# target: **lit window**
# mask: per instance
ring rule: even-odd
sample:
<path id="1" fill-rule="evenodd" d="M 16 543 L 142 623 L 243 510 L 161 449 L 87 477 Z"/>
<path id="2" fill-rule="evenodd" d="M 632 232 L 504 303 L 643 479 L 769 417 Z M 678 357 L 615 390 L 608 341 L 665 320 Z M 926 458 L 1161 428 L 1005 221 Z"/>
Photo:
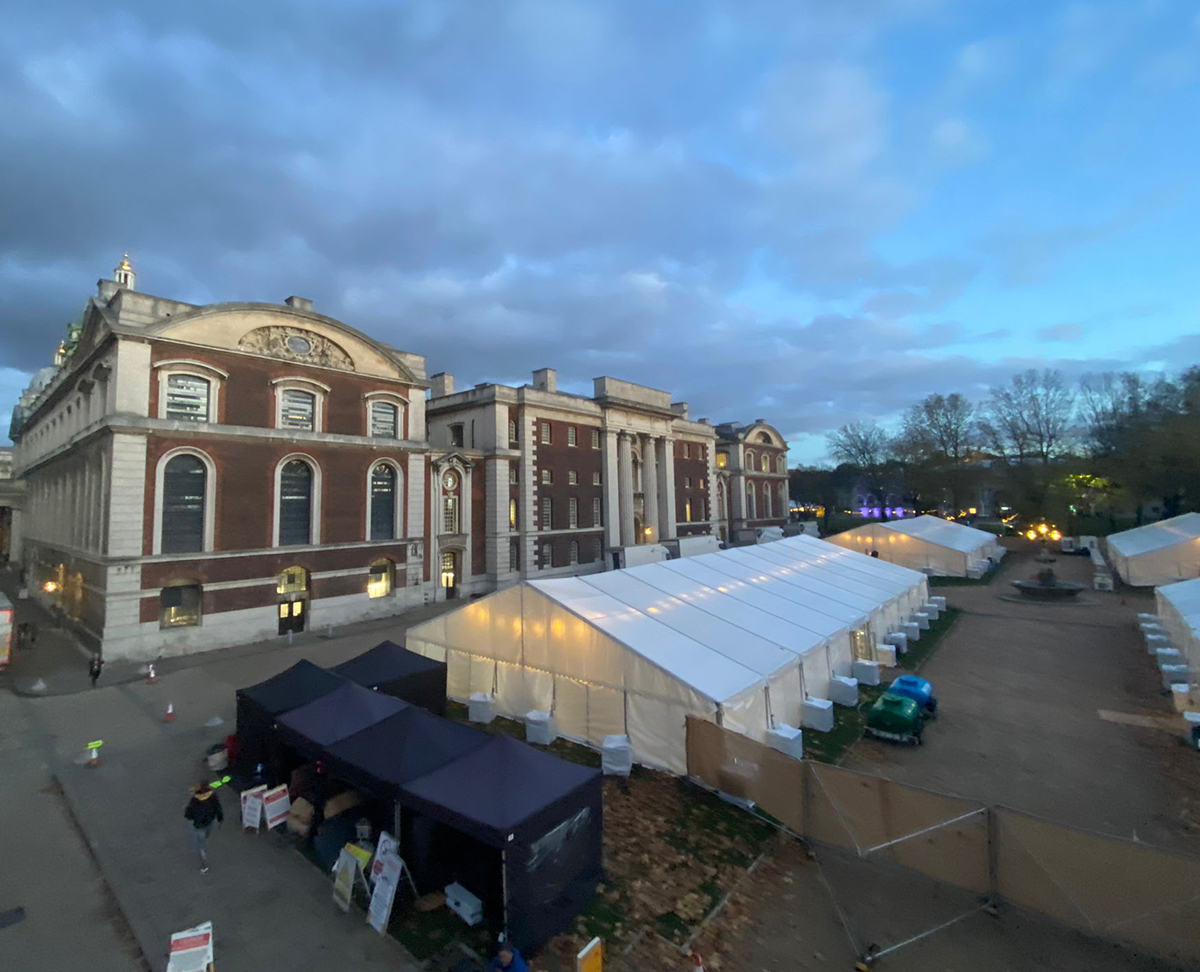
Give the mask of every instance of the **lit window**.
<path id="1" fill-rule="evenodd" d="M 315 421 L 316 396 L 312 393 L 296 389 L 283 389 L 280 394 L 280 427 L 303 430 L 315 430 Z"/>
<path id="2" fill-rule="evenodd" d="M 191 454 L 179 454 L 170 459 L 163 470 L 163 488 L 161 534 L 161 552 L 166 553 L 200 552 L 204 550 L 207 471 L 201 459 Z"/>
<path id="3" fill-rule="evenodd" d="M 545 444 L 551 444 L 551 428 L 550 423 L 544 421 L 541 425 L 541 442 Z"/>
<path id="4" fill-rule="evenodd" d="M 577 471 L 571 470 L 568 474 L 568 481 L 569 485 L 578 485 L 578 476 Z"/>
<path id="5" fill-rule="evenodd" d="M 541 484 L 552 484 L 552 470 L 548 469 L 543 469 L 541 472 Z"/>
<path id="6" fill-rule="evenodd" d="M 698 481 L 698 489 L 705 489 L 705 479 L 701 477 Z"/>
<path id="7" fill-rule="evenodd" d="M 542 500 L 541 515 L 541 529 L 552 529 L 552 501 L 549 497 Z"/>
<path id="8" fill-rule="evenodd" d="M 464 426 L 461 424 L 454 424 L 449 427 L 450 437 L 450 444 L 454 447 L 463 447 L 464 443 Z"/>
<path id="9" fill-rule="evenodd" d="M 387 560 L 381 560 L 370 564 L 367 590 L 369 598 L 373 599 L 386 596 L 391 593 L 393 586 L 393 564 Z"/>
<path id="10" fill-rule="evenodd" d="M 517 500 L 512 497 L 509 504 L 509 528 L 515 530 L 517 527 L 518 509 Z"/>
<path id="11" fill-rule="evenodd" d="M 575 447 L 577 443 L 577 431 L 575 426 L 568 426 L 567 435 L 568 435 L 568 439 L 567 443 L 569 447 Z"/>
<path id="12" fill-rule="evenodd" d="M 718 453 L 716 456 L 716 467 L 719 469 L 724 469 L 727 467 L 728 457 L 726 453 Z"/>
<path id="13" fill-rule="evenodd" d="M 685 502 L 685 515 L 684 517 L 685 521 L 690 522 L 692 521 L 692 509 L 691 500 L 687 499 Z"/>
<path id="14" fill-rule="evenodd" d="M 569 497 L 569 528 L 578 528 L 578 500 L 574 497 Z"/>
<path id="15" fill-rule="evenodd" d="M 443 533 L 450 534 L 457 534 L 459 531 L 459 504 L 458 497 L 453 495 L 447 495 L 443 497 Z"/>
<path id="16" fill-rule="evenodd" d="M 519 570 L 519 560 L 520 542 L 515 539 L 511 539 L 509 546 L 509 570 L 514 571 Z"/>
<path id="17" fill-rule="evenodd" d="M 201 585 L 195 584 L 188 584 L 163 588 L 160 593 L 160 627 L 165 628 L 193 626 L 200 624 L 202 595 Z"/>
<path id="18" fill-rule="evenodd" d="M 370 436 L 384 438 L 399 438 L 398 407 L 394 404 L 381 401 L 375 401 L 370 404 Z"/>
<path id="19" fill-rule="evenodd" d="M 548 568 L 553 566 L 553 547 L 549 542 L 542 544 L 541 563 L 542 568 Z"/>
<path id="20" fill-rule="evenodd" d="M 592 475 L 592 485 L 597 486 L 601 485 L 601 473 L 598 471 L 594 471 Z"/>
<path id="21" fill-rule="evenodd" d="M 770 472 L 771 467 L 769 455 L 764 454 L 761 458 L 761 471 L 766 472 Z"/>
<path id="22" fill-rule="evenodd" d="M 591 526 L 596 527 L 601 526 L 601 500 L 598 498 L 593 498 L 592 503 L 592 521 Z"/>
<path id="23" fill-rule="evenodd" d="M 279 574 L 277 580 L 277 594 L 290 594 L 303 593 L 307 591 L 307 572 L 303 567 L 294 566 L 286 569 Z"/>
<path id="24" fill-rule="evenodd" d="M 517 425 L 515 421 L 511 420 L 509 422 L 509 439 L 510 443 L 514 443 L 518 441 L 517 429 Z"/>
<path id="25" fill-rule="evenodd" d="M 456 556 L 454 552 L 444 552 L 441 557 L 441 578 L 442 586 L 446 588 L 451 588 L 455 586 L 456 576 Z"/>
<path id="26" fill-rule="evenodd" d="M 569 555 L 569 563 L 574 565 L 579 563 L 579 543 L 575 541 L 570 542 Z"/>
<path id="27" fill-rule="evenodd" d="M 396 471 L 386 463 L 379 463 L 372 470 L 370 488 L 370 540 L 393 540 L 396 535 L 396 491 L 397 480 Z"/>
<path id="28" fill-rule="evenodd" d="M 202 422 L 209 420 L 209 407 L 210 385 L 208 380 L 190 375 L 180 374 L 172 374 L 167 376 L 166 391 L 165 418 L 176 420 Z"/>
<path id="29" fill-rule="evenodd" d="M 591 432 L 591 447 L 597 450 L 600 446 L 600 435 L 599 430 L 593 429 Z"/>
<path id="30" fill-rule="evenodd" d="M 314 476 L 312 466 L 301 460 L 295 459 L 288 462 L 280 472 L 279 507 L 279 545 L 305 545 L 311 543 L 312 537 L 313 483 Z"/>

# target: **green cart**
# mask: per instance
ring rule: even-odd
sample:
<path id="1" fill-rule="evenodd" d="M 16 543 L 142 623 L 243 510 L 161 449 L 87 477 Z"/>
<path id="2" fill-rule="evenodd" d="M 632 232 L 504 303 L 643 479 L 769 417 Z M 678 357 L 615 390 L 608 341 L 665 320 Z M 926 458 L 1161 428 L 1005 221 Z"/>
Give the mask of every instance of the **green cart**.
<path id="1" fill-rule="evenodd" d="M 923 720 L 917 703 L 911 699 L 887 692 L 868 709 L 865 734 L 881 739 L 913 745 L 920 745 L 922 741 Z"/>

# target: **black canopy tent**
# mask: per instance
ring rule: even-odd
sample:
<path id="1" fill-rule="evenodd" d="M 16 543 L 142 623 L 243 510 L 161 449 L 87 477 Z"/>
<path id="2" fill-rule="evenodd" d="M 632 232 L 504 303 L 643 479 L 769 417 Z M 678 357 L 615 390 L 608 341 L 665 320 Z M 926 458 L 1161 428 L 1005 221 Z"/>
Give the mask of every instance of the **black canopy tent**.
<path id="1" fill-rule="evenodd" d="M 282 740 L 310 758 L 323 758 L 327 747 L 347 738 L 407 708 L 407 704 L 397 699 L 374 692 L 339 677 L 339 686 L 311 702 L 280 715 L 277 720 L 278 733 Z"/>
<path id="2" fill-rule="evenodd" d="M 273 731 L 276 718 L 279 714 L 310 703 L 346 684 L 346 679 L 307 660 L 301 660 L 281 673 L 253 686 L 238 690 L 236 694 L 237 770 L 244 775 L 252 772 L 257 764 L 271 764 L 268 776 L 275 777 L 278 758 Z"/>
<path id="3" fill-rule="evenodd" d="M 533 950 L 564 928 L 590 902 L 602 873 L 602 776 L 598 770 L 570 763 L 504 735 L 496 735 L 487 744 L 434 771 L 399 788 L 399 803 L 437 825 L 433 828 L 410 827 L 404 835 L 406 861 L 457 865 L 456 880 L 483 900 L 486 914 L 520 949 Z M 451 847 L 444 846 L 451 830 L 459 836 Z M 421 846 L 426 841 L 438 841 L 439 847 Z"/>
<path id="4" fill-rule="evenodd" d="M 331 670 L 357 684 L 395 697 L 439 715 L 445 715 L 446 693 L 446 664 L 409 651 L 388 640 Z"/>

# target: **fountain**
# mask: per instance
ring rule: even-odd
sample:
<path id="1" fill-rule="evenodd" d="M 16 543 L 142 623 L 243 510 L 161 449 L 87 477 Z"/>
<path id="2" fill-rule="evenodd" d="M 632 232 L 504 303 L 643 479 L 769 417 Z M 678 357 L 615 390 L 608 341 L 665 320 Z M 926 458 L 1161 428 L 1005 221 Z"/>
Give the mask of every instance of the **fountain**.
<path id="1" fill-rule="evenodd" d="M 1075 597 L 1084 589 L 1084 585 L 1072 582 L 1060 581 L 1051 567 L 1044 567 L 1032 580 L 1020 580 L 1012 582 L 1022 596 L 1035 600 L 1048 601 L 1059 601 Z"/>

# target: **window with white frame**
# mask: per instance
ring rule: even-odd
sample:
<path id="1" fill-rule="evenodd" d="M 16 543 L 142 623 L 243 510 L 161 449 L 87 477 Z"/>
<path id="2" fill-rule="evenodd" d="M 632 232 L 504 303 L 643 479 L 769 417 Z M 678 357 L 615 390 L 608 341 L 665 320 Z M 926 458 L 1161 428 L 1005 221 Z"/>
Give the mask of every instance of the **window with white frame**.
<path id="1" fill-rule="evenodd" d="M 747 517 L 751 519 L 756 518 L 755 488 L 751 482 L 747 487 L 746 500 L 747 498 Z"/>
<path id="2" fill-rule="evenodd" d="M 541 564 L 542 568 L 548 568 L 553 566 L 553 548 L 551 543 L 547 542 L 541 546 Z"/>
<path id="3" fill-rule="evenodd" d="M 314 470 L 308 462 L 300 459 L 292 459 L 283 466 L 279 474 L 279 546 L 306 545 L 312 542 L 312 514 L 313 510 Z"/>
<path id="4" fill-rule="evenodd" d="M 594 471 L 592 474 L 592 485 L 597 486 L 601 485 L 601 473 L 598 471 Z"/>
<path id="5" fill-rule="evenodd" d="M 745 464 L 747 469 L 752 470 L 755 468 L 755 454 L 751 451 L 747 450 L 745 454 Z"/>
<path id="6" fill-rule="evenodd" d="M 399 438 L 400 434 L 399 417 L 399 408 L 391 402 L 375 400 L 369 404 L 369 436 L 379 438 Z"/>
<path id="7" fill-rule="evenodd" d="M 571 541 L 569 548 L 569 563 L 575 565 L 579 563 L 579 543 L 576 541 Z"/>
<path id="8" fill-rule="evenodd" d="M 567 433 L 567 441 L 568 447 L 575 447 L 577 444 L 577 430 L 575 426 L 568 426 Z"/>
<path id="9" fill-rule="evenodd" d="M 209 421 L 211 384 L 209 380 L 191 374 L 173 373 L 166 376 L 165 392 L 166 398 L 163 414 L 165 418 L 182 421 L 201 422 Z"/>
<path id="10" fill-rule="evenodd" d="M 541 510 L 541 528 L 547 530 L 552 528 L 552 500 L 548 497 L 542 499 Z"/>
<path id="11" fill-rule="evenodd" d="M 540 441 L 544 444 L 551 444 L 551 425 L 547 422 L 543 422 L 541 425 L 541 430 Z"/>
<path id="12" fill-rule="evenodd" d="M 517 424 L 514 420 L 510 420 L 508 424 L 509 432 L 509 439 L 510 443 L 515 443 L 518 441 Z"/>
<path id="13" fill-rule="evenodd" d="M 574 497 L 570 497 L 568 503 L 569 521 L 568 526 L 571 528 L 578 528 L 578 500 Z"/>
<path id="14" fill-rule="evenodd" d="M 591 448 L 596 449 L 600 449 L 600 433 L 598 429 L 593 429 L 590 434 L 591 442 Z"/>
<path id="15" fill-rule="evenodd" d="M 592 546 L 592 557 L 593 561 L 601 559 L 602 555 L 602 540 L 599 536 L 593 539 Z"/>
<path id="16" fill-rule="evenodd" d="M 518 467 L 516 463 L 509 463 L 509 481 L 510 485 L 517 485 L 519 481 L 518 476 Z"/>
<path id="17" fill-rule="evenodd" d="M 764 453 L 761 458 L 761 471 L 766 472 L 770 472 L 771 468 L 770 456 Z"/>
<path id="18" fill-rule="evenodd" d="M 459 534 L 459 498 L 455 495 L 444 495 L 443 500 L 443 534 Z"/>
<path id="19" fill-rule="evenodd" d="M 601 526 L 601 500 L 598 498 L 593 498 L 592 503 L 592 521 L 591 526 L 596 527 Z"/>
<path id="20" fill-rule="evenodd" d="M 279 428 L 316 431 L 316 407 L 317 399 L 315 393 L 296 388 L 283 388 L 279 394 Z"/>
<path id="21" fill-rule="evenodd" d="M 569 485 L 578 485 L 578 473 L 574 470 L 570 470 L 568 473 L 568 481 Z"/>
<path id="22" fill-rule="evenodd" d="M 519 569 L 519 564 L 520 540 L 515 539 L 510 539 L 509 548 L 509 571 L 515 571 Z"/>
<path id="23" fill-rule="evenodd" d="M 552 484 L 552 469 L 541 469 L 541 484 Z"/>
<path id="24" fill-rule="evenodd" d="M 777 472 L 782 473 L 786 473 L 786 460 L 785 456 L 781 455 L 777 458 Z"/>
<path id="25" fill-rule="evenodd" d="M 205 546 L 205 518 L 208 483 L 206 464 L 196 455 L 181 453 L 168 460 L 162 471 L 161 548 L 162 553 L 202 552 Z"/>
<path id="26" fill-rule="evenodd" d="M 380 462 L 372 468 L 370 483 L 370 540 L 395 540 L 396 529 L 397 472 L 389 463 Z"/>

